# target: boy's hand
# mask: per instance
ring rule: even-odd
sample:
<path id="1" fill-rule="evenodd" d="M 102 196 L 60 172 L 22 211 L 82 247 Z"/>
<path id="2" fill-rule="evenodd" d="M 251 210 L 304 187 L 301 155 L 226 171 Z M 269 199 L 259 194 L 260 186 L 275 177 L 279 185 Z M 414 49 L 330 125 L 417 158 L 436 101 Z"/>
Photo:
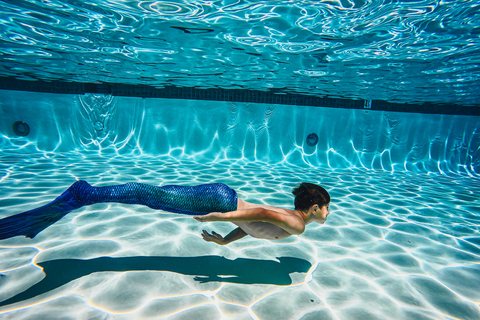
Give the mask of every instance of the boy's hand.
<path id="1" fill-rule="evenodd" d="M 220 245 L 225 245 L 226 243 L 223 237 L 219 234 L 213 231 L 212 230 L 212 234 L 210 234 L 205 230 L 203 230 L 202 235 L 203 239 L 208 242 L 212 242 L 216 243 Z"/>
<path id="2" fill-rule="evenodd" d="M 209 222 L 218 221 L 222 221 L 221 217 L 222 213 L 218 212 L 213 212 L 206 215 L 198 216 L 194 216 L 193 218 L 200 222 Z"/>

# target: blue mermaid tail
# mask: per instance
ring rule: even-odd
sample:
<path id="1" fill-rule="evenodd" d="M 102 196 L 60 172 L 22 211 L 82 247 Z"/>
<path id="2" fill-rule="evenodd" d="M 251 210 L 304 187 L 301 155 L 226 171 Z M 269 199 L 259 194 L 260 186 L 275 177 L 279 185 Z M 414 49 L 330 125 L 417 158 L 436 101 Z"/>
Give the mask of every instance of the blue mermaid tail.
<path id="1" fill-rule="evenodd" d="M 139 183 L 129 183 L 115 186 L 93 187 L 85 181 L 77 181 L 65 192 L 49 204 L 23 213 L 0 219 L 0 240 L 21 235 L 32 238 L 70 212 L 83 206 L 96 203 L 113 202 L 128 204 L 142 204 L 154 209 L 177 213 L 193 215 L 203 215 L 212 212 L 222 212 L 235 211 L 237 207 L 237 196 L 234 190 L 223 184 L 218 183 L 201 185 L 192 187 L 171 185 L 160 187 Z"/>
<path id="2" fill-rule="evenodd" d="M 69 190 L 67 190 L 60 196 L 50 203 L 44 206 L 28 211 L 15 215 L 0 219 L 0 239 L 5 239 L 16 236 L 21 235 L 31 238 L 35 237 L 38 233 L 59 220 L 68 213 L 82 206 L 77 204 Z"/>

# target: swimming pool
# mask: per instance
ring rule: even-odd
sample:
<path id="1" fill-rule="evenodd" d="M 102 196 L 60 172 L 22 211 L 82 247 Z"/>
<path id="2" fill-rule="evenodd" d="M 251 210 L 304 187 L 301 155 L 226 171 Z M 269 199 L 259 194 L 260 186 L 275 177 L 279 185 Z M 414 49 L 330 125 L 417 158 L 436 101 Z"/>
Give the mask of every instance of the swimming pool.
<path id="1" fill-rule="evenodd" d="M 203 225 L 187 216 L 160 214 L 146 207 L 115 204 L 96 204 L 71 213 L 32 240 L 19 237 L 1 241 L 2 317 L 15 318 L 71 316 L 71 307 L 78 311 L 77 318 L 148 318 L 168 317 L 184 319 L 195 316 L 255 319 L 328 318 L 351 319 L 364 318 L 450 318 L 475 319 L 478 315 L 478 214 L 478 138 L 476 117 L 431 115 L 258 104 L 160 99 L 125 98 L 102 95 L 66 95 L 2 91 L 2 196 L 0 200 L 3 216 L 21 212 L 49 202 L 77 179 L 85 179 L 95 185 L 140 182 L 158 185 L 175 184 L 192 185 L 215 182 L 228 183 L 244 200 L 286 207 L 292 207 L 291 189 L 300 181 L 319 183 L 329 190 L 333 199 L 328 224 L 309 227 L 304 235 L 279 241 L 244 239 L 224 247 L 204 242 L 200 236 L 202 228 L 227 234 L 233 226 L 219 222 Z M 15 136 L 10 125 L 19 118 L 30 125 L 28 137 Z M 317 133 L 320 141 L 313 148 L 305 142 L 309 133 Z"/>
<path id="2" fill-rule="evenodd" d="M 33 239 L 18 237 L 0 241 L 0 319 L 192 319 L 478 319 L 480 295 L 479 177 L 480 143 L 478 108 L 477 11 L 473 3 L 403 2 L 297 2 L 194 2 L 64 1 L 4 3 L 2 7 L 2 52 L 0 104 L 0 219 L 48 203 L 79 178 L 97 186 L 132 182 L 191 185 L 215 182 L 227 183 L 246 201 L 293 208 L 292 188 L 302 180 L 321 184 L 332 194 L 331 214 L 326 225 L 309 225 L 304 234 L 277 241 L 244 238 L 225 247 L 202 241 L 202 229 L 227 234 L 234 226 L 218 222 L 202 224 L 187 216 L 165 213 L 137 205 L 97 204 L 72 212 Z M 162 88 L 175 84 L 189 99 L 150 98 L 139 85 Z M 337 99 L 334 108 L 287 104 L 305 93 Z M 375 109 L 375 99 L 416 103 L 420 109 L 433 114 L 407 113 L 409 105 L 399 104 L 392 109 Z M 230 89 L 249 89 L 253 97 L 248 103 L 229 98 Z M 226 102 L 213 95 L 210 101 L 196 95 L 214 86 Z M 264 93 L 271 88 L 287 101 L 273 104 Z M 128 90 L 113 95 L 116 84 L 126 84 Z M 8 86 L 7 81 L 24 86 L 22 91 Z M 19 120 L 29 125 L 28 136 L 25 125 L 13 126 Z M 372 108 L 362 102 L 374 100 Z M 454 105 L 458 113 L 448 111 Z"/>

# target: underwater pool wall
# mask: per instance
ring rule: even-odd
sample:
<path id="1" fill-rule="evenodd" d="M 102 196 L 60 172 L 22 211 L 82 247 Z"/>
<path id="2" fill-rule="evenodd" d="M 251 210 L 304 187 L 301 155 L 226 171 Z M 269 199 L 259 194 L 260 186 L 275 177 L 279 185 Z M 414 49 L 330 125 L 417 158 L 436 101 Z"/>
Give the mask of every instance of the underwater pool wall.
<path id="1" fill-rule="evenodd" d="M 333 168 L 363 167 L 368 169 L 403 170 L 429 172 L 465 172 L 474 174 L 480 171 L 480 117 L 470 116 L 435 115 L 363 110 L 209 101 L 118 97 L 99 94 L 71 95 L 0 90 L 0 150 L 19 155 L 54 152 L 61 153 L 72 152 L 89 153 L 156 156 L 167 155 L 204 161 L 236 160 L 255 161 L 303 166 L 327 166 Z M 25 137 L 16 135 L 12 126 L 15 121 L 24 121 L 30 126 L 30 134 Z M 318 143 L 310 147 L 306 142 L 306 137 L 313 132 L 318 136 Z"/>

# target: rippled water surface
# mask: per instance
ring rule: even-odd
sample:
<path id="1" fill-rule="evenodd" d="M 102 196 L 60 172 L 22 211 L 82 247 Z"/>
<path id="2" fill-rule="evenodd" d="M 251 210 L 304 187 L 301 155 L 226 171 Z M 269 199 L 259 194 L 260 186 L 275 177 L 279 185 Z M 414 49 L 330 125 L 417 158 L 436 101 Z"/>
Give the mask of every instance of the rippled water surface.
<path id="1" fill-rule="evenodd" d="M 3 0 L 0 11 L 0 75 L 29 80 L 35 79 L 140 84 L 162 87 L 166 85 L 256 89 L 280 88 L 284 91 L 335 97 L 387 100 L 397 102 L 438 102 L 474 105 L 479 102 L 480 50 L 480 11 L 477 1 L 391 1 L 387 0 L 277 1 L 75 1 L 13 1 Z"/>

